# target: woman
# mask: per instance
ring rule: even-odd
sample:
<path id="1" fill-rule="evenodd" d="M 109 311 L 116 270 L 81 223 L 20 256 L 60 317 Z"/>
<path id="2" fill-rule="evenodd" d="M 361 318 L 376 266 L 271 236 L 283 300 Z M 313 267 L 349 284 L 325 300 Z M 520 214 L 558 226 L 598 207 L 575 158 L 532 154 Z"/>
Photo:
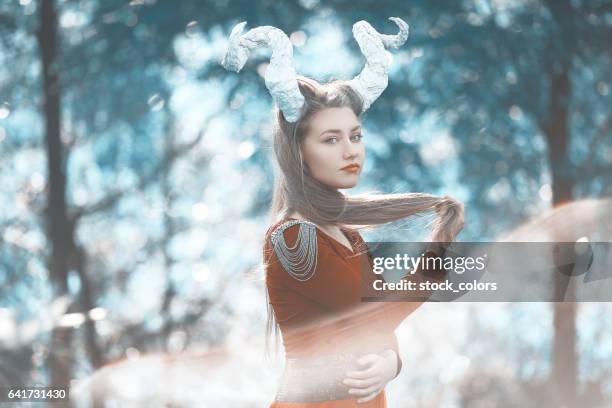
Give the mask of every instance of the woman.
<path id="1" fill-rule="evenodd" d="M 386 407 L 384 386 L 398 374 L 401 365 L 394 330 L 403 319 L 418 307 L 421 303 L 361 303 L 362 287 L 369 287 L 369 278 L 373 260 L 356 228 L 383 224 L 429 211 L 437 211 L 438 219 L 433 230 L 432 241 L 450 243 L 463 226 L 463 207 L 453 199 L 422 194 L 406 194 L 347 196 L 338 190 L 354 187 L 358 183 L 365 156 L 359 117 L 386 87 L 388 63 L 384 47 L 399 47 L 407 39 L 407 25 L 401 19 L 391 18 L 401 29 L 397 36 L 380 35 L 366 21 L 355 24 L 353 32 L 367 61 L 364 70 L 351 81 L 335 81 L 324 85 L 308 78 L 296 76 L 291 63 L 291 45 L 286 36 L 275 27 L 258 27 L 242 35 L 243 23 L 235 27 L 230 36 L 230 45 L 222 63 L 226 68 L 239 71 L 245 63 L 251 49 L 264 44 L 273 48 L 271 63 L 266 72 L 266 84 L 279 107 L 274 135 L 274 152 L 280 169 L 275 187 L 272 210 L 273 221 L 265 236 L 264 259 L 269 306 L 278 326 L 270 318 L 268 328 L 280 328 L 286 353 L 285 371 L 272 408 L 307 407 Z"/>

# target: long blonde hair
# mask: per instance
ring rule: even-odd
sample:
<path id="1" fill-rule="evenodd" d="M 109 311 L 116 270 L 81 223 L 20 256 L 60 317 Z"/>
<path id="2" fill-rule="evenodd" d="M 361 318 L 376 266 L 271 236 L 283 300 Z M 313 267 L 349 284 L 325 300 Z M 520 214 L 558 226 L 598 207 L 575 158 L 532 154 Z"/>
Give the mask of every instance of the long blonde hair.
<path id="1" fill-rule="evenodd" d="M 463 207 L 461 203 L 447 196 L 442 197 L 421 193 L 381 194 L 365 194 L 348 196 L 328 186 L 312 177 L 302 161 L 301 144 L 309 128 L 309 120 L 314 113 L 327 108 L 338 107 L 350 107 L 357 117 L 361 114 L 363 102 L 357 93 L 343 81 L 332 81 L 324 85 L 310 78 L 298 76 L 297 80 L 300 91 L 306 99 L 299 120 L 293 123 L 287 121 L 281 110 L 277 110 L 273 139 L 274 154 L 278 165 L 271 210 L 271 224 L 276 223 L 294 212 L 298 213 L 318 225 L 337 225 L 359 227 L 368 227 L 385 224 L 402 219 L 435 211 L 438 216 L 433 225 L 432 234 L 432 242 L 452 242 L 463 225 Z M 272 332 L 278 333 L 278 326 L 274 321 L 273 311 L 268 303 L 268 315 L 266 345 Z"/>

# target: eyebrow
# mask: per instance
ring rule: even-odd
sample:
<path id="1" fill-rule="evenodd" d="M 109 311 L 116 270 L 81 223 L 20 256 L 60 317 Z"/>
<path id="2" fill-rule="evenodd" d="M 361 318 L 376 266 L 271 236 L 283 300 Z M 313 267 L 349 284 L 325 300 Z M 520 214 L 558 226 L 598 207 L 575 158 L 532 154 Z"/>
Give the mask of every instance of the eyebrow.
<path id="1" fill-rule="evenodd" d="M 341 133 L 343 132 L 339 129 L 329 129 L 324 131 L 319 135 L 321 136 L 326 133 Z M 351 132 L 357 130 L 361 128 L 361 125 L 358 125 L 351 129 Z"/>

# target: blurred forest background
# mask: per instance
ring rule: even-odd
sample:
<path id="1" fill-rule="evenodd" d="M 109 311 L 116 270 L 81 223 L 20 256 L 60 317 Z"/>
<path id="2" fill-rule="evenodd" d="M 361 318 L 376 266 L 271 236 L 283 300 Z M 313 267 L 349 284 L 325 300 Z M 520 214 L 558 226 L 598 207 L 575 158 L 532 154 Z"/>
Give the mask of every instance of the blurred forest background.
<path id="1" fill-rule="evenodd" d="M 0 385 L 72 384 L 78 406 L 102 406 L 106 397 L 125 407 L 129 401 L 161 406 L 262 407 L 273 399 L 283 353 L 264 359 L 265 300 L 260 266 L 262 239 L 267 226 L 273 179 L 271 146 L 272 102 L 262 80 L 270 52 L 256 52 L 239 75 L 225 71 L 218 63 L 233 25 L 247 20 L 247 28 L 272 24 L 288 34 L 294 46 L 296 72 L 323 81 L 335 78 L 351 79 L 365 63 L 351 34 L 352 23 L 365 18 L 382 33 L 396 34 L 396 26 L 386 18 L 399 15 L 411 25 L 408 43 L 393 54 L 389 86 L 363 119 L 368 157 L 359 191 L 417 191 L 451 195 L 465 202 L 467 222 L 460 241 L 490 241 L 523 225 L 550 217 L 574 239 L 583 216 L 610 205 L 612 161 L 612 0 L 522 0 L 300 1 L 3 0 L 0 9 Z M 405 368 L 387 389 L 391 407 L 612 406 L 612 307 L 609 303 L 427 304 L 397 330 Z M 424 230 L 407 226 L 372 232 L 371 238 L 417 241 Z M 612 222 L 608 218 L 590 240 L 611 240 Z"/>

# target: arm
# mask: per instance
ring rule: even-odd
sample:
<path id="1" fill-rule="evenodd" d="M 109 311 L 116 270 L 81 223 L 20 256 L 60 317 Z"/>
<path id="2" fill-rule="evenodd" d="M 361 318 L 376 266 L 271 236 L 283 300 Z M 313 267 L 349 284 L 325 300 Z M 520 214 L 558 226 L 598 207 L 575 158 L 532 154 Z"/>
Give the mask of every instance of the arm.
<path id="1" fill-rule="evenodd" d="M 379 316 L 383 319 L 385 324 L 395 329 L 404 319 L 424 303 L 431 298 L 434 291 L 430 290 L 412 290 L 410 294 L 409 300 L 384 300 L 380 293 L 376 293 L 373 291 L 371 296 L 379 297 L 381 301 L 368 303 L 371 305 L 370 313 L 362 315 L 364 319 L 373 319 L 374 315 Z M 424 282 L 441 282 L 446 278 L 447 272 L 443 267 L 443 259 L 444 255 L 443 248 L 437 243 L 431 243 L 422 256 L 423 262 L 420 263 L 418 268 L 414 273 L 410 272 L 403 276 L 401 279 L 415 283 L 417 288 L 420 288 L 420 284 Z M 373 267 L 373 255 L 368 252 L 368 256 L 370 263 L 370 267 Z M 383 275 L 379 275 L 378 279 L 384 280 Z M 426 264 L 430 266 L 430 269 L 425 269 Z"/>
<path id="2" fill-rule="evenodd" d="M 394 333 L 393 340 L 393 347 L 389 350 L 393 352 L 395 356 L 397 365 L 397 369 L 395 374 L 393 378 L 395 378 L 400 374 L 403 364 L 400 356 L 399 349 L 399 345 L 397 339 L 397 338 Z"/>

